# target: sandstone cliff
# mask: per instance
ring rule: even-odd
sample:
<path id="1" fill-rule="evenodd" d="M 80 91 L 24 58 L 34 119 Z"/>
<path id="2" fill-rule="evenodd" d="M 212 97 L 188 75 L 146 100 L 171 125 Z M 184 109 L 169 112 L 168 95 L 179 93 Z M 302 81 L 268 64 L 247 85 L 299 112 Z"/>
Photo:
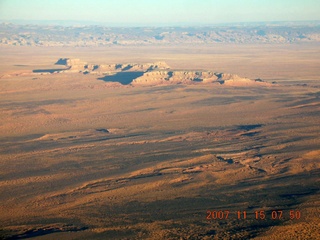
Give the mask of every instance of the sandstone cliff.
<path id="1" fill-rule="evenodd" d="M 152 72 L 147 72 L 143 74 L 143 76 L 137 78 L 132 81 L 132 85 L 148 85 L 171 84 L 185 84 L 198 83 L 196 82 L 203 83 L 215 83 L 224 84 L 230 86 L 237 86 L 260 85 L 264 85 L 266 86 L 271 84 L 264 82 L 260 80 L 258 81 L 240 77 L 237 75 L 233 74 L 219 73 L 215 73 L 211 71 L 150 71 Z"/>
<path id="2" fill-rule="evenodd" d="M 108 82 L 117 82 L 125 85 L 130 84 L 134 86 L 143 85 L 156 85 L 179 84 L 213 83 L 230 86 L 247 86 L 256 85 L 267 86 L 272 85 L 261 80 L 255 80 L 244 78 L 234 74 L 214 72 L 215 71 L 191 71 L 187 70 L 183 71 L 179 70 L 171 70 L 169 66 L 165 62 L 145 63 L 141 64 L 141 63 L 100 64 L 89 64 L 78 59 L 64 58 L 60 58 L 56 63 L 56 64 L 65 66 L 66 68 L 56 72 L 76 72 L 86 74 L 94 74 L 103 75 L 104 77 L 98 79 Z"/>
<path id="3" fill-rule="evenodd" d="M 140 71 L 144 72 L 159 69 L 169 69 L 170 67 L 164 62 L 160 62 L 140 64 L 136 63 L 116 64 L 102 64 L 98 65 L 94 64 L 89 64 L 80 60 L 81 59 L 64 58 L 60 58 L 55 64 L 59 65 L 63 65 L 67 67 L 66 71 L 70 72 L 97 73 L 119 72 L 122 71 Z"/>

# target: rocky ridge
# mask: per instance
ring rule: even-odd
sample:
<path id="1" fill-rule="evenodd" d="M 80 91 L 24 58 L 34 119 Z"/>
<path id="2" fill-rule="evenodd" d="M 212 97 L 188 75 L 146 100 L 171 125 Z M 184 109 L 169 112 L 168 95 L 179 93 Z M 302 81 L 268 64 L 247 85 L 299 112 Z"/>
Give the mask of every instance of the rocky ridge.
<path id="1" fill-rule="evenodd" d="M 0 45 L 33 46 L 68 46 L 77 47 L 100 46 L 110 46 L 119 45 L 128 46 L 145 45 L 208 44 L 231 43 L 243 44 L 252 43 L 303 43 L 320 42 L 320 23 L 317 21 L 310 23 L 303 23 L 296 25 L 289 23 L 269 24 L 247 25 L 196 27 L 148 27 L 130 28 L 98 26 L 73 26 L 45 25 L 20 25 L 9 23 L 0 23 Z"/>
<path id="2" fill-rule="evenodd" d="M 272 84 L 263 81 L 259 79 L 253 80 L 248 78 L 244 78 L 239 76 L 235 74 L 218 73 L 210 71 L 176 71 L 153 71 L 144 73 L 142 76 L 137 78 L 132 81 L 132 85 L 152 85 L 175 84 L 181 84 L 204 83 L 215 83 L 227 85 L 232 86 L 238 86 L 261 85 L 268 86 Z"/>
<path id="3" fill-rule="evenodd" d="M 164 62 L 147 63 L 143 64 L 135 63 L 130 63 L 122 64 L 124 63 L 116 64 L 99 64 L 101 65 L 93 64 L 89 64 L 78 59 L 65 58 L 61 58 L 54 64 L 59 65 L 63 65 L 67 68 L 66 69 L 58 72 L 81 72 L 86 74 L 91 73 L 109 73 L 125 71 L 149 71 L 157 69 L 169 69 L 170 67 Z"/>
<path id="4" fill-rule="evenodd" d="M 76 72 L 86 74 L 97 74 L 106 76 L 100 79 L 108 82 L 110 77 L 113 79 L 112 82 L 118 82 L 123 84 L 121 81 L 121 73 L 131 73 L 133 77 L 129 83 L 134 86 L 143 85 L 155 85 L 178 84 L 211 83 L 216 83 L 234 86 L 253 85 L 261 85 L 268 86 L 272 84 L 265 82 L 260 79 L 253 80 L 248 78 L 244 78 L 234 74 L 214 72 L 215 71 L 208 71 L 172 70 L 169 65 L 164 62 L 146 63 L 142 64 L 140 63 L 102 64 L 98 65 L 94 64 L 89 64 L 78 59 L 61 58 L 55 63 L 58 65 L 64 65 L 66 68 L 60 71 L 56 71 L 56 73 L 61 73 Z M 132 73 L 141 73 L 139 76 Z"/>

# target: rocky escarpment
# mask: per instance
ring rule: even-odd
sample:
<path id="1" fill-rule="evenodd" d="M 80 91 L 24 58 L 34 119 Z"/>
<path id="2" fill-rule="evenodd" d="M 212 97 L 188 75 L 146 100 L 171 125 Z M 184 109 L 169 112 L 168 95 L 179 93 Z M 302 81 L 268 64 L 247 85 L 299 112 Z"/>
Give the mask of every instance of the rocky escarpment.
<path id="1" fill-rule="evenodd" d="M 133 86 L 148 85 L 186 84 L 211 83 L 222 84 L 232 86 L 245 86 L 256 85 L 269 86 L 272 84 L 262 81 L 261 79 L 253 80 L 248 78 L 244 78 L 234 74 L 224 73 L 209 71 L 171 70 L 169 66 L 164 62 L 146 63 L 106 64 L 89 64 L 78 59 L 65 58 L 61 58 L 55 63 L 58 65 L 63 65 L 66 67 L 62 69 L 33 70 L 34 72 L 43 74 L 44 72 L 55 73 L 69 73 L 96 74 L 100 77 L 98 79 L 107 82 L 116 82 L 125 85 L 129 84 Z"/>
<path id="2" fill-rule="evenodd" d="M 142 72 L 158 69 L 169 69 L 170 67 L 164 62 L 160 62 L 140 64 L 136 63 L 116 64 L 102 64 L 98 65 L 94 64 L 89 64 L 80 60 L 80 59 L 65 58 L 61 58 L 54 64 L 58 65 L 62 65 L 66 66 L 66 69 L 62 71 L 73 72 L 94 73 L 108 73 L 112 72 L 131 71 L 144 71 Z"/>
<path id="3" fill-rule="evenodd" d="M 132 85 L 148 85 L 171 84 L 180 84 L 203 83 L 216 83 L 228 85 L 232 86 L 255 85 L 264 85 L 266 86 L 271 84 L 261 81 L 263 80 L 251 80 L 253 79 L 239 77 L 238 75 L 232 74 L 221 73 L 217 73 L 210 71 L 150 71 L 152 72 L 147 72 L 143 74 L 143 76 L 137 78 L 132 81 Z"/>
<path id="4" fill-rule="evenodd" d="M 150 71 L 152 72 L 147 72 L 143 74 L 143 76 L 137 78 L 131 82 L 135 85 L 142 84 L 148 84 L 146 85 L 153 84 L 175 83 L 177 84 L 195 82 L 210 82 L 217 81 L 218 79 L 217 75 L 214 73 L 210 71 Z"/>

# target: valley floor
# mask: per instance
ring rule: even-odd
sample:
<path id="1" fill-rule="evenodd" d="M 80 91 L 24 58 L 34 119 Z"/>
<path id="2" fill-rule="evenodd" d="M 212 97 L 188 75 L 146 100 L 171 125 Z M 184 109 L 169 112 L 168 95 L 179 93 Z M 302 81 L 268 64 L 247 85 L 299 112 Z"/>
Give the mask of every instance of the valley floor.
<path id="1" fill-rule="evenodd" d="M 319 66 L 319 48 L 310 46 L 276 46 L 269 51 L 266 46 L 240 46 L 233 51 L 227 46 L 202 48 L 197 52 L 190 52 L 184 47 L 173 49 L 159 49 L 157 54 L 146 47 L 140 52 L 133 48 L 107 48 L 99 52 L 94 49 L 64 49 L 65 55 L 103 62 L 152 62 L 156 60 L 164 60 L 177 69 L 182 68 L 199 69 L 202 61 L 204 69 L 233 73 L 252 78 L 262 78 L 268 82 L 277 81 L 277 85 L 265 86 L 238 87 L 207 84 L 147 86 L 120 85 L 97 80 L 97 76 L 74 73 L 38 75 L 20 74 L 26 71 L 47 67 L 62 54 L 63 49 L 11 47 L 4 49 L 1 58 L 7 59 L 1 68 L 0 91 L 0 236 L 9 239 L 33 238 L 38 239 L 277 239 L 319 239 L 319 218 L 320 130 L 319 71 L 315 66 Z M 32 59 L 27 57 L 33 48 L 34 54 Z M 247 65 L 241 61 L 249 58 Z"/>

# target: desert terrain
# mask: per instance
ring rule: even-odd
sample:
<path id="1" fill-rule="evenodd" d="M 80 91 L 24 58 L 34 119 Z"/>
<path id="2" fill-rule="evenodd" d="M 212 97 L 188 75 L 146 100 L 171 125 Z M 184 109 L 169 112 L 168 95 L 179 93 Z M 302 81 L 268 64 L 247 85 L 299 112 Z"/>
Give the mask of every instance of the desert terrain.
<path id="1" fill-rule="evenodd" d="M 4 239 L 260 239 L 319 239 L 320 218 L 320 161 L 320 97 L 320 50 L 318 42 L 276 43 L 241 43 L 223 42 L 212 44 L 131 45 L 89 46 L 14 46 L 2 43 L 0 51 L 0 236 Z M 129 69 L 131 74 L 143 71 L 124 84 L 111 76 Z M 145 85 L 151 77 L 165 72 L 165 76 Z M 183 73 L 186 77 L 181 80 L 173 77 Z M 218 82 L 222 73 L 230 77 Z M 205 82 L 203 75 L 211 79 Z M 72 62 L 66 59 L 81 59 Z"/>

